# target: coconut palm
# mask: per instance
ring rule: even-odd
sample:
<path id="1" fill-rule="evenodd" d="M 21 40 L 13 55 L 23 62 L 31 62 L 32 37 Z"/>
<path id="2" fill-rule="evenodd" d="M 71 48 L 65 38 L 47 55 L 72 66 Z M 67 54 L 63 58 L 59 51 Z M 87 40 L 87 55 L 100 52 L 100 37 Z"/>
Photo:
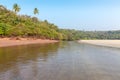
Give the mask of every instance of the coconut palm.
<path id="1" fill-rule="evenodd" d="M 20 8 L 18 4 L 15 3 L 13 6 L 13 11 L 14 9 L 15 13 L 19 12 L 21 8 Z"/>
<path id="2" fill-rule="evenodd" d="M 39 14 L 39 10 L 36 8 L 34 8 L 34 12 L 35 16 L 37 14 Z"/>

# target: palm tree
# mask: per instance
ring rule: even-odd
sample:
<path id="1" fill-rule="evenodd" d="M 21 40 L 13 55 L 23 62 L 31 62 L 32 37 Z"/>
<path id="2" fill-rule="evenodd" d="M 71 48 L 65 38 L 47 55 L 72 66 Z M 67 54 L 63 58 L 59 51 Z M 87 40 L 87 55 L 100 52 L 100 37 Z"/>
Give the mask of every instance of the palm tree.
<path id="1" fill-rule="evenodd" d="M 39 14 L 39 10 L 36 8 L 34 8 L 34 12 L 35 16 L 37 14 Z"/>
<path id="2" fill-rule="evenodd" d="M 13 6 L 13 11 L 14 9 L 15 13 L 19 12 L 21 8 L 20 8 L 18 4 L 15 3 Z"/>

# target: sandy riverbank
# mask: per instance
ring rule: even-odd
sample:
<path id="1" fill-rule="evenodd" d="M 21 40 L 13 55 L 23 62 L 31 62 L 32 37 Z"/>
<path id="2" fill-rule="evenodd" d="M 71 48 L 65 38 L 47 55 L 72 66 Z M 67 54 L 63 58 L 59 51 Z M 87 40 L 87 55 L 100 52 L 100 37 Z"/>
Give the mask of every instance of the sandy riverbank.
<path id="1" fill-rule="evenodd" d="M 80 40 L 77 42 L 82 43 L 86 43 L 96 45 L 102 46 L 113 47 L 120 48 L 120 40 Z"/>
<path id="2" fill-rule="evenodd" d="M 30 39 L 24 38 L 20 38 L 20 40 L 18 40 L 7 38 L 0 38 L 0 47 L 4 47 L 11 46 L 21 45 L 34 44 L 39 44 L 50 43 L 54 43 L 59 41 L 56 40 L 49 40 L 35 39 Z"/>

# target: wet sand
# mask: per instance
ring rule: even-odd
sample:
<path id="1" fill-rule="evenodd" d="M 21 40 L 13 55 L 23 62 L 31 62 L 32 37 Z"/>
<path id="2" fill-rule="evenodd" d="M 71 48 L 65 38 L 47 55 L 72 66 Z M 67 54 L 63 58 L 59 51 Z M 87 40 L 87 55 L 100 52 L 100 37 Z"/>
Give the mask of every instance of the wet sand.
<path id="1" fill-rule="evenodd" d="M 0 38 L 0 47 L 14 46 L 21 45 L 34 44 L 39 44 L 50 43 L 59 42 L 56 40 L 50 40 L 44 39 L 46 40 L 38 39 L 30 39 L 24 38 L 20 38 L 20 40 L 18 40 L 7 38 Z"/>
<path id="2" fill-rule="evenodd" d="M 113 47 L 120 48 L 120 40 L 80 40 L 77 42 L 82 43 L 86 43 L 96 45 L 109 47 Z"/>

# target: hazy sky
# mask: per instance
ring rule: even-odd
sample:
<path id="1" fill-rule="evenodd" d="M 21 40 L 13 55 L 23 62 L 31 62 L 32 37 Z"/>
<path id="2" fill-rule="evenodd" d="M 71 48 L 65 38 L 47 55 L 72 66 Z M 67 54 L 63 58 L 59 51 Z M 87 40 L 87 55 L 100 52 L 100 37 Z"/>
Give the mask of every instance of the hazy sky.
<path id="1" fill-rule="evenodd" d="M 36 6 L 38 8 L 40 13 L 39 13 L 38 17 L 40 20 L 44 20 L 47 19 L 48 21 L 57 25 L 61 28 L 79 29 L 80 30 L 115 30 L 119 29 L 120 31 L 120 0 L 0 0 L 0 4 L 1 4 L 7 7 L 7 8 L 12 10 L 12 7 L 14 3 L 20 4 L 21 10 L 19 14 L 25 14 L 34 16 L 33 14 L 33 10 Z"/>

